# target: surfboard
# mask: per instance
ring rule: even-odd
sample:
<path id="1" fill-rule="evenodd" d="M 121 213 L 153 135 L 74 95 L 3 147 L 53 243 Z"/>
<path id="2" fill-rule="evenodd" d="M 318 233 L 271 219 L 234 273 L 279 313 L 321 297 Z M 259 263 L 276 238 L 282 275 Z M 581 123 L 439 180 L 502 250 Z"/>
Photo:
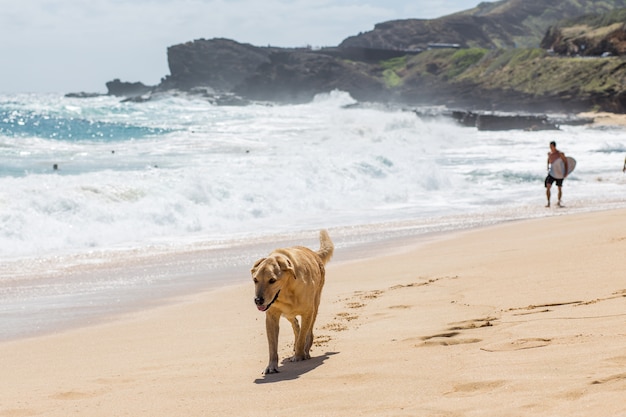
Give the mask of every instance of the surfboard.
<path id="1" fill-rule="evenodd" d="M 559 179 L 564 178 L 564 172 L 565 168 L 564 163 L 561 159 L 557 159 L 551 166 L 551 171 L 550 169 L 551 174 L 554 178 Z M 575 169 L 576 165 L 576 160 L 571 157 L 566 157 L 568 164 L 568 169 L 567 176 Z"/>

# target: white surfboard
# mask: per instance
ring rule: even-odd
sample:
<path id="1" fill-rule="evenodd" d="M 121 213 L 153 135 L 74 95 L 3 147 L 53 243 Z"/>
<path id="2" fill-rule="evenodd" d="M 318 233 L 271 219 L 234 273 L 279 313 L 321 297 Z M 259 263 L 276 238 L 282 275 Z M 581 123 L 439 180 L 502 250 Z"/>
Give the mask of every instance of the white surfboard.
<path id="1" fill-rule="evenodd" d="M 553 177 L 557 179 L 561 179 L 565 177 L 564 173 L 565 169 L 564 163 L 561 158 L 552 163 L 550 172 Z M 568 169 L 567 176 L 575 169 L 576 165 L 576 160 L 571 157 L 566 157 L 568 164 Z"/>

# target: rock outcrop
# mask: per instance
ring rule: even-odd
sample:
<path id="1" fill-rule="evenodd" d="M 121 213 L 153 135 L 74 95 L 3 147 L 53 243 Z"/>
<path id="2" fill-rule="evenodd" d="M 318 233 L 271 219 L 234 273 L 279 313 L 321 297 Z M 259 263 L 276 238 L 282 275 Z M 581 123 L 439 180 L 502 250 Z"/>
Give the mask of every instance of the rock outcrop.
<path id="1" fill-rule="evenodd" d="M 282 50 L 280 48 L 262 47 L 239 43 L 228 39 L 219 38 L 209 40 L 201 39 L 169 47 L 167 51 L 168 64 L 171 74 L 162 81 L 159 89 L 178 89 L 187 91 L 195 87 L 211 88 L 217 91 L 231 91 L 246 79 L 256 74 L 257 69 L 262 65 L 270 62 L 269 55 Z"/>
<path id="2" fill-rule="evenodd" d="M 106 86 L 108 91 L 108 95 L 127 97 L 134 97 L 149 93 L 155 88 L 153 87 L 147 86 L 140 82 L 124 82 L 117 79 L 115 79 L 106 83 Z"/>

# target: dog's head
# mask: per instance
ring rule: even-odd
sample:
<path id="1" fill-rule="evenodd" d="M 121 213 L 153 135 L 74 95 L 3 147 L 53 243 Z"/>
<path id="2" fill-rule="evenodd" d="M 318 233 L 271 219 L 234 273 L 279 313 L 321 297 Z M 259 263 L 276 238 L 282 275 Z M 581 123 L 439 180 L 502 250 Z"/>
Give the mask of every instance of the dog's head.
<path id="1" fill-rule="evenodd" d="M 276 301 L 282 288 L 286 285 L 286 280 L 295 279 L 294 268 L 292 263 L 287 257 L 280 255 L 272 255 L 266 258 L 262 258 L 255 262 L 251 270 L 252 278 L 255 285 L 255 303 L 259 311 L 264 312 Z"/>

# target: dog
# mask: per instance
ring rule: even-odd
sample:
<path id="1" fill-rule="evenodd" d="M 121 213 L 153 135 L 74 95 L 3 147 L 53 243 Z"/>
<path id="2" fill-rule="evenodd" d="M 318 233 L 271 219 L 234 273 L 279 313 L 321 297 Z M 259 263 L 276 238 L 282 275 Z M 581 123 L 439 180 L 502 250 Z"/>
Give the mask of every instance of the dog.
<path id="1" fill-rule="evenodd" d="M 325 266 L 334 253 L 334 246 L 326 230 L 320 230 L 320 247 L 317 252 L 302 246 L 276 249 L 265 258 L 258 259 L 250 270 L 255 287 L 255 296 L 254 301 L 258 310 L 266 313 L 266 329 L 269 348 L 269 363 L 263 374 L 278 373 L 278 348 L 279 320 L 282 315 L 289 320 L 292 326 L 295 338 L 294 355 L 290 360 L 294 362 L 310 359 L 310 351 L 313 341 L 313 328 L 317 316 L 322 290 L 325 280 Z M 296 317 L 301 316 L 301 326 Z"/>

